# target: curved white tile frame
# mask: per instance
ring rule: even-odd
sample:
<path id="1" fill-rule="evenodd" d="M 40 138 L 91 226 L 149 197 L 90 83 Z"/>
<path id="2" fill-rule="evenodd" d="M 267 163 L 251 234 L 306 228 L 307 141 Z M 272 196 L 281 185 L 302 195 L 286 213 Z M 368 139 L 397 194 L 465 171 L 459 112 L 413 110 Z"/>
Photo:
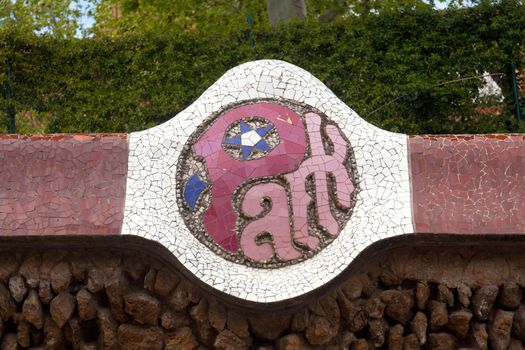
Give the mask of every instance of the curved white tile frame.
<path id="1" fill-rule="evenodd" d="M 251 302 L 266 303 L 278 302 L 297 297 L 321 287 L 344 271 L 362 250 L 376 241 L 398 235 L 413 232 L 408 168 L 407 141 L 406 135 L 392 133 L 380 129 L 366 122 L 340 100 L 321 82 L 303 69 L 282 61 L 270 60 L 261 60 L 240 65 L 228 71 L 195 102 L 168 122 L 147 130 L 130 134 L 129 143 L 129 156 L 126 201 L 122 234 L 140 236 L 160 243 L 169 249 L 180 262 L 199 279 L 214 288 L 229 295 Z M 273 269 L 252 268 L 226 260 L 211 251 L 188 230 L 178 211 L 176 191 L 176 165 L 182 149 L 190 136 L 204 120 L 233 102 L 273 98 L 284 98 L 315 107 L 337 123 L 351 143 L 355 156 L 360 189 L 357 196 L 353 214 L 337 239 L 313 257 L 305 261 L 281 268 Z"/>

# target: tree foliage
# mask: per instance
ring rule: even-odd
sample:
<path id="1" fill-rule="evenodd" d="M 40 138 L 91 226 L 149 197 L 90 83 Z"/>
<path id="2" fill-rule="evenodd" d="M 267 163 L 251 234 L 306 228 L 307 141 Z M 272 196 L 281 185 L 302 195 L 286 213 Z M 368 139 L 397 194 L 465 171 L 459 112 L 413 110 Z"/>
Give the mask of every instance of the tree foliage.
<path id="1" fill-rule="evenodd" d="M 59 38 L 72 37 L 77 34 L 82 27 L 79 21 L 82 14 L 80 0 L 0 0 L 0 28 L 4 30 L 8 29 L 23 32 L 31 32 L 50 35 Z"/>
<path id="2" fill-rule="evenodd" d="M 97 7 L 97 23 L 93 31 L 98 35 L 107 35 L 116 36 L 128 33 L 141 33 L 148 32 L 165 33 L 187 31 L 206 33 L 226 34 L 233 30 L 246 29 L 248 16 L 253 18 L 254 27 L 260 29 L 269 27 L 267 0 L 204 0 L 200 1 L 190 0 L 99 0 Z M 422 0 L 306 0 L 307 16 L 310 21 L 332 22 L 338 18 L 345 18 L 376 13 L 411 10 L 431 9 L 433 6 Z"/>
<path id="3" fill-rule="evenodd" d="M 405 133 L 466 133 L 519 131 L 513 114 L 514 104 L 508 71 L 511 60 L 520 69 L 524 69 L 525 9 L 520 2 L 509 1 L 499 4 L 481 4 L 476 7 L 443 11 L 430 10 L 388 11 L 378 14 L 337 19 L 328 25 L 315 19 L 274 28 L 264 27 L 253 28 L 254 47 L 244 27 L 222 35 L 189 30 L 162 34 L 150 31 L 137 34 L 127 33 L 114 37 L 100 36 L 93 39 L 63 39 L 10 31 L 0 31 L 0 62 L 12 61 L 14 103 L 20 132 L 129 132 L 150 127 L 171 118 L 191 103 L 228 69 L 247 61 L 263 58 L 281 59 L 303 67 L 319 78 L 345 102 L 367 120 L 382 128 Z M 481 79 L 469 79 L 485 72 L 506 74 L 496 76 L 506 96 L 504 102 L 476 100 Z M 0 129 L 5 127 L 5 99 L 0 99 Z M 0 81 L 6 83 L 5 69 L 0 69 Z"/>
<path id="4" fill-rule="evenodd" d="M 131 33 L 135 34 L 149 32 L 161 33 L 165 34 L 184 31 L 191 31 L 201 33 L 223 33 L 247 27 L 247 17 L 250 15 L 258 26 L 267 23 L 267 18 L 265 1 L 247 1 L 215 0 L 196 1 L 192 0 L 100 0 L 97 5 L 96 20 L 94 31 L 96 35 L 116 36 Z"/>

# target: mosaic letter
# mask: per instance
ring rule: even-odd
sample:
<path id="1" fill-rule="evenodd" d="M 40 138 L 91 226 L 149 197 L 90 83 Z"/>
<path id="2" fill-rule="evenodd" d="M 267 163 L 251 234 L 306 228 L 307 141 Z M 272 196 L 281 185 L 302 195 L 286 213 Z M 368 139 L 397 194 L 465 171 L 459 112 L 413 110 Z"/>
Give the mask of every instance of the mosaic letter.
<path id="1" fill-rule="evenodd" d="M 262 199 L 269 199 L 271 202 L 271 209 L 266 215 L 251 222 L 244 229 L 241 236 L 241 247 L 245 255 L 254 260 L 259 261 L 266 261 L 272 258 L 275 250 L 276 255 L 281 259 L 287 261 L 296 259 L 300 257 L 301 253 L 293 247 L 290 229 L 289 214 L 287 199 L 286 189 L 282 186 L 276 183 L 270 182 L 255 185 L 248 190 L 242 201 L 242 210 L 244 214 L 253 217 L 259 216 L 264 209 L 262 205 Z M 267 233 L 271 235 L 273 243 L 265 242 L 258 244 L 256 241 L 258 236 L 263 233 Z"/>
<path id="2" fill-rule="evenodd" d="M 212 184 L 211 189 L 211 203 L 203 218 L 205 229 L 215 242 L 230 252 L 237 252 L 238 246 L 235 224 L 237 216 L 232 205 L 234 192 L 240 184 L 250 179 L 290 172 L 303 160 L 306 147 L 306 141 L 303 136 L 305 132 L 303 124 L 299 115 L 289 108 L 275 104 L 263 103 L 245 105 L 231 110 L 216 120 L 194 145 L 195 154 L 204 158 Z M 224 140 L 226 131 L 234 122 L 254 116 L 266 120 L 276 128 L 281 142 L 264 157 L 256 159 L 249 159 L 250 153 L 243 149 L 242 159 L 236 159 L 223 149 L 223 143 L 229 144 L 235 140 L 231 139 Z M 255 139 L 259 140 L 255 134 L 251 133 L 247 141 L 253 141 L 251 148 L 262 147 L 262 144 L 255 143 Z M 262 134 L 264 130 L 259 130 L 258 135 Z"/>
<path id="3" fill-rule="evenodd" d="M 294 222 L 294 232 L 293 236 L 295 241 L 305 245 L 311 249 L 315 249 L 319 244 L 319 238 L 309 234 L 308 229 L 308 207 L 313 200 L 306 190 L 306 178 L 313 173 L 315 183 L 316 201 L 316 207 L 319 224 L 332 236 L 336 236 L 339 231 L 339 226 L 331 211 L 329 201 L 329 191 L 326 174 L 331 173 L 335 179 L 336 189 L 336 197 L 339 204 L 344 207 L 351 207 L 351 194 L 354 188 L 343 163 L 346 157 L 347 149 L 347 143 L 341 135 L 339 130 L 334 125 L 327 125 L 325 131 L 333 144 L 334 152 L 331 156 L 326 154 L 320 131 L 321 119 L 316 113 L 307 113 L 305 117 L 311 150 L 311 157 L 305 160 L 296 171 L 284 176 L 290 184 Z"/>

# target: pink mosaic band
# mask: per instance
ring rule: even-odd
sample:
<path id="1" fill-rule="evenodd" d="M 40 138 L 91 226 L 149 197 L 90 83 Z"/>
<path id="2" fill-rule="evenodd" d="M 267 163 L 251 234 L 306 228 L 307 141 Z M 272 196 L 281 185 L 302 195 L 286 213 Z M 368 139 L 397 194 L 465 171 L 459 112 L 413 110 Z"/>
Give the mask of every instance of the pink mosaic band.
<path id="1" fill-rule="evenodd" d="M 66 135 L 0 135 L 0 231 L 0 235 L 35 235 L 120 234 L 122 224 L 127 164 L 127 134 Z M 409 147 L 414 226 L 414 233 L 490 234 L 508 234 L 525 233 L 525 135 L 425 135 L 409 137 Z"/>
<path id="2" fill-rule="evenodd" d="M 38 235 L 111 235 L 120 234 L 122 226 L 127 168 L 127 134 L 59 134 L 55 135 L 0 135 L 0 235 L 5 236 Z"/>
<path id="3" fill-rule="evenodd" d="M 413 206 L 414 231 L 418 233 L 485 234 L 510 234 L 525 233 L 525 135 L 430 135 L 430 136 L 409 136 L 409 149 Z"/>

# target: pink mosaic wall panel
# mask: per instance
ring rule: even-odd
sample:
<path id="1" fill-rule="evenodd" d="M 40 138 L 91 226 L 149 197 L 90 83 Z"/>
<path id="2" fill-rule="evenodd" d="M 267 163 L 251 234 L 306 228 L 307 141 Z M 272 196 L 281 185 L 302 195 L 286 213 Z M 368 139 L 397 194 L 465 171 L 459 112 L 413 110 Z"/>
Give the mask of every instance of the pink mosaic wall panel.
<path id="1" fill-rule="evenodd" d="M 423 233 L 489 234 L 494 233 L 508 234 L 525 232 L 525 135 L 445 135 L 440 136 L 409 136 L 409 150 L 413 206 L 413 218 L 416 232 Z"/>
<path id="2" fill-rule="evenodd" d="M 74 135 L 0 135 L 0 235 L 32 235 L 119 234 L 122 226 L 127 168 L 127 138 L 125 134 Z"/>

